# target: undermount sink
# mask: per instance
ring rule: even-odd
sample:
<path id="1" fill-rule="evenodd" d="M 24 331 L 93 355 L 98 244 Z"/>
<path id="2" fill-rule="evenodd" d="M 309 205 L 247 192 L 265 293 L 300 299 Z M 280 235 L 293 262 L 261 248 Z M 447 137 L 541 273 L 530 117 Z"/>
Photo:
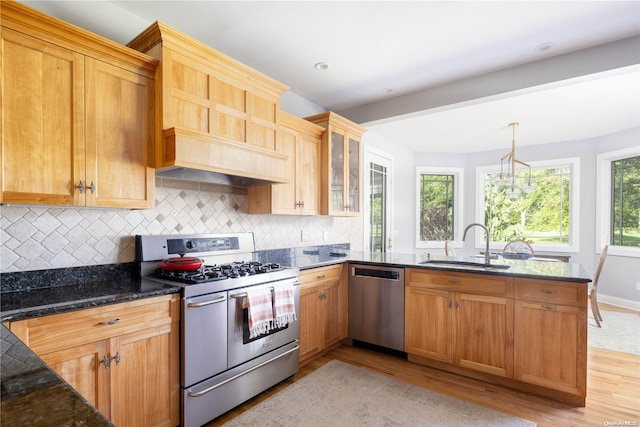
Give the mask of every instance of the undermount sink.
<path id="1" fill-rule="evenodd" d="M 447 266 L 445 265 L 456 266 L 460 266 L 491 270 L 492 269 L 507 269 L 511 267 L 509 265 L 501 264 L 488 264 L 469 261 L 453 260 L 427 260 L 419 263 L 421 264 L 440 265 Z"/>

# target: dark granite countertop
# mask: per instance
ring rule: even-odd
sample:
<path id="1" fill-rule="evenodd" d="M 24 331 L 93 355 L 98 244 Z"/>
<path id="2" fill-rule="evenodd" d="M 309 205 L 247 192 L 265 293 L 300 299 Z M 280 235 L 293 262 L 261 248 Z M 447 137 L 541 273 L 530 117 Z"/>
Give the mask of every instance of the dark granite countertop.
<path id="1" fill-rule="evenodd" d="M 298 248 L 264 251 L 258 254 L 258 259 L 263 262 L 277 262 L 283 265 L 297 267 L 301 270 L 347 262 L 371 264 L 385 264 L 390 266 L 484 274 L 550 280 L 554 280 L 574 282 L 588 282 L 592 280 L 580 263 L 569 263 L 540 258 L 531 260 L 492 259 L 491 263 L 497 265 L 509 265 L 508 269 L 480 269 L 472 266 L 458 265 L 442 265 L 434 262 L 438 260 L 452 261 L 452 260 L 482 263 L 485 259 L 474 257 L 465 258 L 461 257 L 430 256 L 422 254 L 375 253 L 349 250 L 349 244 L 316 247 Z M 435 263 L 429 264 L 423 264 L 429 259 Z"/>
<path id="2" fill-rule="evenodd" d="M 132 263 L 23 272 L 15 273 L 5 273 L 0 275 L 0 299 L 1 321 L 18 320 L 86 308 L 179 292 L 179 288 L 137 279 L 134 270 L 136 266 Z"/>

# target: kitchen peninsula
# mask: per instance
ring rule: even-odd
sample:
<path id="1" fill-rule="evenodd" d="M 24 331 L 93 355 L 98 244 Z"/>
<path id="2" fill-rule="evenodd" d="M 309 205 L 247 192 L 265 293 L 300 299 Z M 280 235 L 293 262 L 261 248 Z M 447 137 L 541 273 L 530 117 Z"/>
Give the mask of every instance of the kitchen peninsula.
<path id="1" fill-rule="evenodd" d="M 498 260 L 494 263 L 509 265 L 508 269 L 480 269 L 467 266 L 424 264 L 428 255 L 367 253 L 348 250 L 349 244 L 259 251 L 255 255 L 260 262 L 275 262 L 300 268 L 303 274 L 318 268 L 357 262 L 406 268 L 405 295 L 406 350 L 409 360 L 583 406 L 586 393 L 587 311 L 587 284 L 591 280 L 580 264 L 542 261 Z M 33 289 L 20 291 L 17 277 L 26 273 L 3 273 L 2 277 L 3 291 L 2 319 L 11 317 L 8 326 L 17 321 L 53 313 L 158 296 L 170 292 L 170 289 L 142 289 L 139 282 L 129 281 L 126 285 L 130 290 L 113 293 L 106 290 L 101 297 L 89 286 L 91 296 L 82 295 L 83 286 L 75 286 L 76 292 L 67 294 L 66 301 L 58 300 L 54 306 L 33 296 L 39 291 Z M 30 400 L 30 393 L 13 396 L 3 394 L 3 403 L 15 399 Z M 437 330 L 435 316 L 445 316 L 445 331 Z M 431 347 L 433 342 L 444 345 L 446 351 L 439 353 Z M 28 293 L 31 302 L 19 297 Z M 452 258 L 430 257 L 431 261 Z M 3 364 L 6 356 L 4 344 L 2 350 Z M 44 288 L 40 292 L 50 294 L 51 289 Z M 465 330 L 466 326 L 474 328 L 472 334 Z M 42 274 L 51 274 L 51 270 L 43 270 Z M 492 349 L 482 353 L 481 348 Z M 14 305 L 4 303 L 13 300 Z"/>

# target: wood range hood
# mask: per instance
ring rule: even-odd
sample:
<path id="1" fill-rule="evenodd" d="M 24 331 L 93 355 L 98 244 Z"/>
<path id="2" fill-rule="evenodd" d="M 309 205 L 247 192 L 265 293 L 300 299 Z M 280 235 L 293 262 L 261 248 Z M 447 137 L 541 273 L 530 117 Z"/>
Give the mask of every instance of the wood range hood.
<path id="1" fill-rule="evenodd" d="M 155 22 L 127 45 L 132 48 L 145 53 L 160 61 L 155 77 L 157 131 L 158 139 L 155 149 L 156 176 L 240 186 L 249 186 L 288 182 L 288 156 L 279 147 L 280 97 L 288 87 L 193 38 L 159 22 Z"/>
<path id="2" fill-rule="evenodd" d="M 162 157 L 161 167 L 156 169 L 156 176 L 159 177 L 244 187 L 269 184 L 286 183 L 287 179 L 284 174 L 288 157 L 273 151 L 261 150 L 250 145 L 244 145 L 194 133 L 186 130 L 179 130 L 172 128 L 163 132 Z"/>

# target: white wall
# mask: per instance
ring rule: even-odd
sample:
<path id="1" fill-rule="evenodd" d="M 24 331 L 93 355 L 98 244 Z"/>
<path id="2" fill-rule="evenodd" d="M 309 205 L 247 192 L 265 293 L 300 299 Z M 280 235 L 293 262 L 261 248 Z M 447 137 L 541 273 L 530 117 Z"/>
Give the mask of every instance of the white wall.
<path id="1" fill-rule="evenodd" d="M 499 160 L 508 150 L 472 153 L 464 155 L 431 153 L 427 152 L 413 153 L 399 148 L 393 142 L 371 132 L 367 132 L 364 142 L 394 154 L 394 203 L 395 207 L 394 228 L 400 236 L 396 240 L 396 252 L 418 253 L 426 250 L 415 248 L 415 171 L 417 166 L 460 167 L 465 168 L 464 211 L 464 225 L 475 221 L 475 167 L 499 164 Z M 581 192 L 580 197 L 580 241 L 579 252 L 571 254 L 571 261 L 580 263 L 592 278 L 599 255 L 600 248 L 596 248 L 596 158 L 599 153 L 630 147 L 638 144 L 640 140 L 640 127 L 593 139 L 518 148 L 518 157 L 528 161 L 546 160 L 560 158 L 578 157 L 580 161 Z M 601 301 L 640 308 L 640 292 L 635 290 L 636 283 L 640 281 L 640 259 L 609 255 L 600 280 Z M 467 237 L 465 249 L 470 250 L 476 246 L 472 235 Z M 434 254 L 439 251 L 428 250 Z"/>

